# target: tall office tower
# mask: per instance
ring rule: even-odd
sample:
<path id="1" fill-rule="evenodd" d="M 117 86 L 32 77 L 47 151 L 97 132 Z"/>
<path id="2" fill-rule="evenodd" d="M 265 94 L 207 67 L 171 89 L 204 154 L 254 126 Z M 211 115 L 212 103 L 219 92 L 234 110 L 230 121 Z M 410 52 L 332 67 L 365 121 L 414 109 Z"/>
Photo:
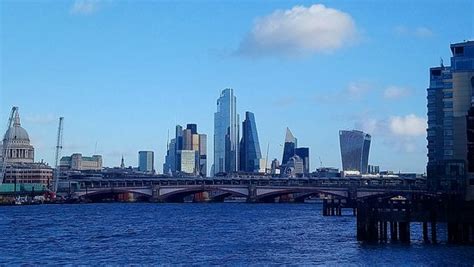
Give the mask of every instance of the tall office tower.
<path id="1" fill-rule="evenodd" d="M 427 90 L 428 124 L 427 136 L 428 146 L 428 162 L 427 166 L 428 184 L 432 189 L 464 190 L 469 183 L 467 179 L 466 166 L 468 159 L 468 113 L 471 106 L 473 95 L 474 59 L 474 41 L 468 41 L 451 45 L 451 66 L 444 66 L 442 62 L 439 67 L 430 68 L 430 86 Z"/>
<path id="2" fill-rule="evenodd" d="M 139 151 L 139 171 L 144 172 L 150 173 L 154 173 L 155 172 L 154 167 L 154 152 L 152 151 Z"/>
<path id="3" fill-rule="evenodd" d="M 180 174 L 207 176 L 207 136 L 204 134 L 197 134 L 197 124 L 188 124 L 185 130 L 181 125 L 176 125 L 176 138 L 171 140 L 165 158 L 165 162 L 163 165 L 163 174 L 171 174 L 174 176 Z M 194 160 L 190 161 L 192 157 Z"/>
<path id="4" fill-rule="evenodd" d="M 354 130 L 348 131 L 341 130 L 339 133 L 342 164 L 343 171 L 358 171 L 363 174 L 367 173 L 368 168 L 368 164 L 369 152 L 370 148 L 371 136 L 361 131 Z"/>
<path id="5" fill-rule="evenodd" d="M 170 175 L 174 175 L 172 174 L 176 172 L 176 165 L 177 161 L 176 154 L 176 140 L 174 137 L 169 143 L 167 146 L 167 153 L 165 157 L 165 161 L 163 165 L 163 174 Z"/>
<path id="6" fill-rule="evenodd" d="M 245 119 L 242 124 L 242 138 L 240 142 L 240 171 L 247 172 L 259 172 L 261 168 L 260 163 L 260 159 L 262 158 L 261 153 L 258 136 L 254 114 L 250 112 L 246 112 Z"/>
<path id="7" fill-rule="evenodd" d="M 236 98 L 234 95 L 233 89 L 226 89 L 222 91 L 220 96 L 217 101 L 217 111 L 214 115 L 214 170 L 216 174 L 222 172 L 234 172 L 238 170 L 239 152 L 238 154 L 239 146 L 239 117 L 236 110 Z"/>
<path id="8" fill-rule="evenodd" d="M 281 164 L 283 165 L 287 164 L 288 160 L 295 155 L 295 150 L 297 147 L 297 140 L 293 135 L 289 128 L 287 128 L 286 131 L 285 141 L 284 148 L 283 156 Z"/>
<path id="9" fill-rule="evenodd" d="M 198 135 L 199 139 L 199 170 L 200 176 L 205 177 L 207 177 L 207 135 L 205 134 L 200 134 Z"/>
<path id="10" fill-rule="evenodd" d="M 185 129 L 181 132 L 183 133 L 182 139 L 183 137 L 183 143 L 182 150 L 192 150 L 193 145 L 192 144 L 192 131 L 189 129 Z"/>
<path id="11" fill-rule="evenodd" d="M 309 148 L 305 147 L 295 148 L 295 155 L 299 156 L 302 159 L 303 163 L 303 170 L 304 174 L 309 174 L 310 172 L 309 152 Z"/>
<path id="12" fill-rule="evenodd" d="M 187 124 L 186 130 L 187 129 L 191 130 L 191 134 L 197 134 L 197 124 Z"/>
<path id="13" fill-rule="evenodd" d="M 285 168 L 285 174 L 293 177 L 300 176 L 304 174 L 304 164 L 303 159 L 302 159 L 297 155 L 293 155 L 288 161 Z"/>

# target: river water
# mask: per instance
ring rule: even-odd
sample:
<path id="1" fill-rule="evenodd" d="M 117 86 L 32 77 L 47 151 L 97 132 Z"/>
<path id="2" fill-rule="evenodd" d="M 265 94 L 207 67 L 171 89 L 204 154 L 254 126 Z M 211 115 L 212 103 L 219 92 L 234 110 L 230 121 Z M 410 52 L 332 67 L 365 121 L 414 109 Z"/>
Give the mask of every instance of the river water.
<path id="1" fill-rule="evenodd" d="M 412 241 L 411 245 L 395 244 L 365 244 L 356 241 L 355 217 L 350 216 L 334 217 L 322 217 L 320 204 L 247 204 L 243 203 L 191 204 L 112 203 L 107 204 L 16 206 L 0 207 L 0 265 L 26 265 L 79 264 L 92 265 L 107 264 L 116 265 L 133 264 L 154 265 L 158 264 L 201 265 L 266 265 L 270 264 L 319 265 L 454 265 L 474 266 L 474 246 L 432 245 L 423 244 L 419 225 L 412 225 Z M 440 229 L 440 240 L 446 234 Z"/>

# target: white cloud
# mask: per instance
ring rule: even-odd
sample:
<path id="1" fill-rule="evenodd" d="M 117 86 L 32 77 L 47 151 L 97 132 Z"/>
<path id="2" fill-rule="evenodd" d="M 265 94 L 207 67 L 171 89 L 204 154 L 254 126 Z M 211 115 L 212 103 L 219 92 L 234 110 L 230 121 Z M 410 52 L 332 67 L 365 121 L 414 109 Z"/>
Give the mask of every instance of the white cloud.
<path id="1" fill-rule="evenodd" d="M 394 28 L 395 33 L 400 36 L 416 37 L 421 38 L 425 38 L 433 36 L 435 34 L 429 28 L 422 26 L 411 28 L 404 26 L 398 26 Z"/>
<path id="2" fill-rule="evenodd" d="M 429 29 L 425 27 L 417 27 L 414 32 L 414 34 L 418 37 L 429 37 L 433 36 L 433 32 Z"/>
<path id="3" fill-rule="evenodd" d="M 398 99 L 409 95 L 409 90 L 405 88 L 396 86 L 388 86 L 384 91 L 384 95 L 383 95 L 385 99 Z"/>
<path id="4" fill-rule="evenodd" d="M 99 7 L 99 0 L 75 0 L 73 5 L 70 10 L 71 13 L 77 15 L 90 15 L 98 11 Z"/>
<path id="5" fill-rule="evenodd" d="M 348 86 L 346 91 L 348 92 L 350 96 L 356 97 L 360 97 L 367 93 L 371 90 L 371 87 L 369 83 L 363 82 L 350 82 Z"/>
<path id="6" fill-rule="evenodd" d="M 257 19 L 251 31 L 241 43 L 237 53 L 242 55 L 251 56 L 275 55 L 294 56 L 298 56 L 316 53 L 327 53 L 351 44 L 355 41 L 357 34 L 357 30 L 354 21 L 350 15 L 336 9 L 329 8 L 321 4 L 317 4 L 309 7 L 300 6 L 296 6 L 288 10 L 276 10 L 272 14 Z"/>
<path id="7" fill-rule="evenodd" d="M 372 135 L 373 140 L 381 140 L 388 147 L 393 150 L 398 152 L 415 153 L 423 153 L 426 147 L 425 140 L 427 123 L 425 119 L 412 114 L 404 116 L 394 116 L 387 118 L 379 118 L 377 119 L 366 114 L 365 114 L 355 120 L 354 128 L 361 130 Z"/>
<path id="8" fill-rule="evenodd" d="M 426 119 L 417 116 L 413 114 L 403 116 L 395 116 L 390 118 L 389 124 L 390 130 L 394 135 L 403 136 L 421 136 L 426 135 L 427 122 Z"/>

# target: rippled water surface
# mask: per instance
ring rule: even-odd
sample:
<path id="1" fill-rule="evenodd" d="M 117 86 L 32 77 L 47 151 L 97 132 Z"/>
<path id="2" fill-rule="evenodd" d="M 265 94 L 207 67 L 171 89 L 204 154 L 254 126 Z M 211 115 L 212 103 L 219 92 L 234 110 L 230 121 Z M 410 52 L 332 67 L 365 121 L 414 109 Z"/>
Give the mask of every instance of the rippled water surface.
<path id="1" fill-rule="evenodd" d="M 248 265 L 283 264 L 316 265 L 320 264 L 347 265 L 456 265 L 474 266 L 474 247 L 453 246 L 444 244 L 436 245 L 425 245 L 420 240 L 419 227 L 412 225 L 412 245 L 391 244 L 369 245 L 360 243 L 355 240 L 355 218 L 350 216 L 334 217 L 321 217 L 321 206 L 316 204 L 118 204 L 55 205 L 0 207 L 0 265 L 31 264 L 37 265 L 52 264 L 157 264 Z"/>

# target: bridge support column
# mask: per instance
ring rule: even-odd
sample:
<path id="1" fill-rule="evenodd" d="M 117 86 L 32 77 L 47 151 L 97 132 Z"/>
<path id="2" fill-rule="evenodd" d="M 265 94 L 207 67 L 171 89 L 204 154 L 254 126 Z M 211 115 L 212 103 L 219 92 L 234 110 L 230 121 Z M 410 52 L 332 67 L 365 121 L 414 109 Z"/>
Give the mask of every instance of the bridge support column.
<path id="1" fill-rule="evenodd" d="M 408 222 L 399 222 L 399 229 L 400 241 L 404 243 L 409 243 L 410 241 L 410 223 Z"/>
<path id="2" fill-rule="evenodd" d="M 437 230 L 436 221 L 433 221 L 430 223 L 431 227 L 431 242 L 434 244 L 438 243 L 437 242 Z"/>
<path id="3" fill-rule="evenodd" d="M 257 190 L 255 185 L 249 185 L 248 190 L 248 195 L 247 202 L 252 203 L 256 203 L 257 201 Z"/>
<path id="4" fill-rule="evenodd" d="M 398 239 L 397 226 L 398 228 L 397 222 L 391 221 L 390 224 L 391 236 L 391 240 L 393 241 L 397 241 Z"/>
<path id="5" fill-rule="evenodd" d="M 429 243 L 428 232 L 428 223 L 426 222 L 422 222 L 423 235 L 423 239 L 425 243 Z"/>
<path id="6" fill-rule="evenodd" d="M 154 185 L 156 186 L 152 186 L 152 194 L 151 201 L 154 202 L 161 202 L 160 195 L 160 186 L 158 185 Z"/>
<path id="7" fill-rule="evenodd" d="M 323 216 L 329 216 L 328 206 L 328 202 L 327 199 L 324 199 L 323 201 L 323 205 L 322 209 L 323 213 Z"/>

